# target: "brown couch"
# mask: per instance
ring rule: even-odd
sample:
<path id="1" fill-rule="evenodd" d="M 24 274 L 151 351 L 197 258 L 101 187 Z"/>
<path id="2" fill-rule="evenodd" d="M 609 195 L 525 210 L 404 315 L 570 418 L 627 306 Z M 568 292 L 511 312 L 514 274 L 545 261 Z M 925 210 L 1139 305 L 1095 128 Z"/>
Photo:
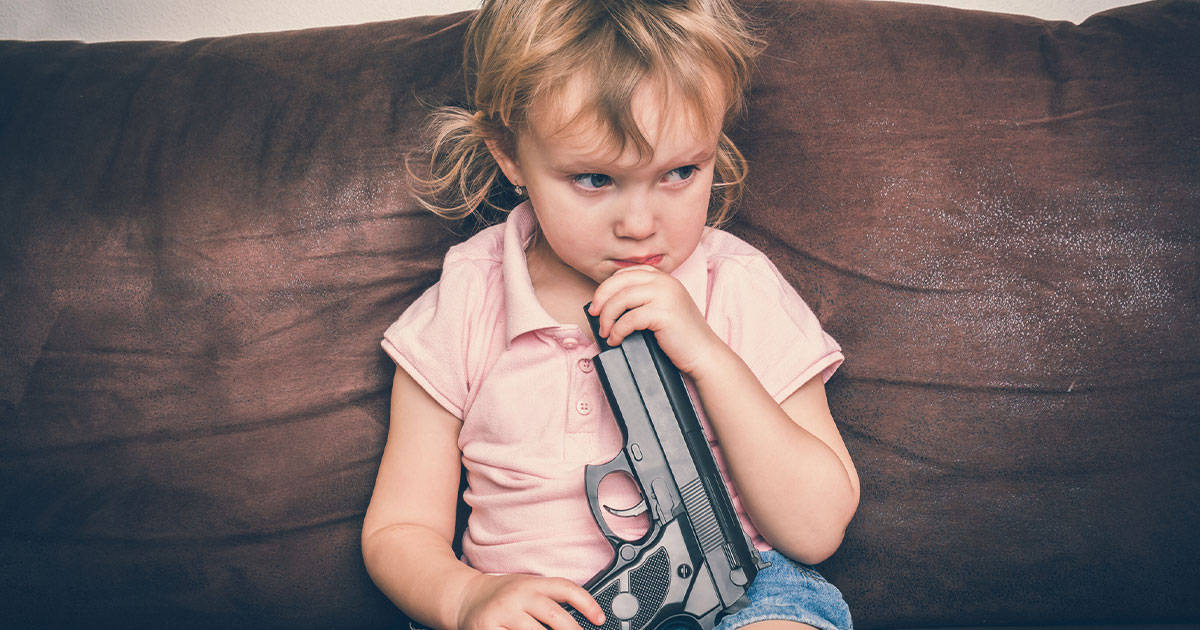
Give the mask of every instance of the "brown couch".
<path id="1" fill-rule="evenodd" d="M 859 627 L 1132 624 L 1196 624 L 1200 612 L 1200 1 L 1165 0 L 1108 11 L 1079 24 L 925 6 L 848 0 L 772 0 L 748 3 L 768 38 L 746 116 L 733 134 L 752 164 L 750 192 L 730 230 L 769 253 L 847 351 L 846 363 L 828 386 L 830 403 L 864 480 L 862 504 L 840 551 L 821 568 L 845 592 Z M 411 202 L 402 162 L 429 106 L 463 99 L 459 44 L 470 14 L 173 43 L 2 42 L 0 57 L 0 627 L 383 627 L 404 620 L 364 573 L 357 538 L 386 432 L 391 363 L 377 344 L 383 329 L 438 276 L 442 254 L 472 229 L 435 220 Z"/>

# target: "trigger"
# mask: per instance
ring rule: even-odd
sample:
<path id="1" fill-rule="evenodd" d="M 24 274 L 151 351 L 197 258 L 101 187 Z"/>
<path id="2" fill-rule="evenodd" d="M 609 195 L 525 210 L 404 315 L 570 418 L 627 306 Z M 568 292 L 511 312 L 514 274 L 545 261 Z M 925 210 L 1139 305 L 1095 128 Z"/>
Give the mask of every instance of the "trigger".
<path id="1" fill-rule="evenodd" d="M 603 508 L 609 513 L 616 516 L 624 518 L 629 518 L 638 516 L 646 512 L 648 508 L 646 501 L 644 499 L 636 505 L 628 508 L 620 509 L 614 508 L 607 505 L 603 505 Z"/>

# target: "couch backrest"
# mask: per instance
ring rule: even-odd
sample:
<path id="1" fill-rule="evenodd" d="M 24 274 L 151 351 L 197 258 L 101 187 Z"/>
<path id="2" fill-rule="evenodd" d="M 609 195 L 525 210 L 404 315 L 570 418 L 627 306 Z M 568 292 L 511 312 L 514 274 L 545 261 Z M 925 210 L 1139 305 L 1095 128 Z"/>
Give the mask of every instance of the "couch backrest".
<path id="1" fill-rule="evenodd" d="M 750 3 L 768 38 L 746 116 L 732 134 L 751 162 L 749 193 L 730 230 L 769 253 L 846 350 L 847 362 L 828 387 L 832 408 L 863 478 L 863 503 L 840 552 L 821 568 L 845 592 L 859 627 L 1196 620 L 1200 487 L 1194 458 L 1200 447 L 1200 1 L 1172 0 L 1113 10 L 1077 25 L 1021 17 L 861 0 L 781 0 Z M 366 25 L 169 43 L 0 42 L 0 585 L 0 616 L 24 625 L 373 626 L 399 619 L 360 565 L 358 533 L 386 432 L 391 365 L 377 344 L 383 329 L 438 276 L 442 253 L 468 229 L 434 220 L 409 199 L 404 156 L 419 158 L 418 128 L 430 106 L 463 99 L 458 62 L 468 13 Z"/>

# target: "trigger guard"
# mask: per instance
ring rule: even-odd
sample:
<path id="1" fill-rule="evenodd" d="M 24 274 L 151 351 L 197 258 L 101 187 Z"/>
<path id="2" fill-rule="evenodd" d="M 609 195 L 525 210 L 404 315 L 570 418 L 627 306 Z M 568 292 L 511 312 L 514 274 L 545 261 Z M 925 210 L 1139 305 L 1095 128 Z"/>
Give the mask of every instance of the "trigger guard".
<path id="1" fill-rule="evenodd" d="M 628 455 L 625 451 L 621 450 L 612 460 L 603 464 L 585 466 L 585 489 L 589 506 L 592 512 L 594 520 L 605 536 L 615 548 L 620 545 L 628 544 L 629 542 L 617 535 L 608 525 L 602 511 L 607 508 L 601 506 L 598 496 L 600 483 L 609 475 L 618 472 L 623 472 L 636 480 Z"/>

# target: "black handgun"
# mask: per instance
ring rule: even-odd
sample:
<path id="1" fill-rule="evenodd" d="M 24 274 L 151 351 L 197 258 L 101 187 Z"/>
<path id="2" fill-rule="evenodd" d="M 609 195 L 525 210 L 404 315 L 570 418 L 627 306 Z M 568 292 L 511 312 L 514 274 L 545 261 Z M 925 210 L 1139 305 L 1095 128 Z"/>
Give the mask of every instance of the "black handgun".
<path id="1" fill-rule="evenodd" d="M 605 611 L 604 630 L 710 630 L 722 617 L 744 607 L 746 591 L 759 570 L 767 566 L 743 530 L 678 368 L 670 362 L 650 331 L 638 331 L 625 338 L 619 346 L 609 347 L 599 335 L 598 321 L 588 313 L 588 319 L 602 350 L 593 358 L 607 398 L 624 437 L 622 452 L 605 464 L 585 467 L 586 494 L 595 520 L 615 550 L 612 563 L 583 585 Z M 644 501 L 636 507 L 648 514 L 649 528 L 640 539 L 629 541 L 615 534 L 605 520 L 604 511 L 629 516 L 630 510 L 617 511 L 601 505 L 597 493 L 602 480 L 614 472 L 628 474 L 638 486 Z M 575 611 L 571 612 L 585 630 L 599 628 Z"/>

